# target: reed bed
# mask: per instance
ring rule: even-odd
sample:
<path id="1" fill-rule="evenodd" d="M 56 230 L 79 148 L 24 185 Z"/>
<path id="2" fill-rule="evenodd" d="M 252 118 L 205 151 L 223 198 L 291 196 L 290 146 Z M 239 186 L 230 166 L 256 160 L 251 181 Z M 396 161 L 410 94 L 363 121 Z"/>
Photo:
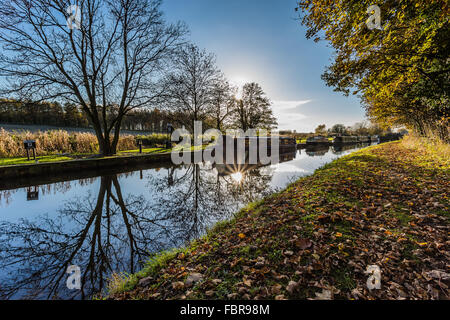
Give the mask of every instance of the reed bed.
<path id="1" fill-rule="evenodd" d="M 60 154 L 81 154 L 98 153 L 99 147 L 97 139 L 95 135 L 91 133 L 72 133 L 62 130 L 56 130 L 32 133 L 28 131 L 20 132 L 9 132 L 0 128 L 0 158 L 20 157 L 25 156 L 26 151 L 22 143 L 26 140 L 36 140 L 36 151 L 37 155 L 42 156 Z M 132 150 L 137 148 L 135 137 L 131 135 L 122 135 L 119 140 L 118 151 Z"/>

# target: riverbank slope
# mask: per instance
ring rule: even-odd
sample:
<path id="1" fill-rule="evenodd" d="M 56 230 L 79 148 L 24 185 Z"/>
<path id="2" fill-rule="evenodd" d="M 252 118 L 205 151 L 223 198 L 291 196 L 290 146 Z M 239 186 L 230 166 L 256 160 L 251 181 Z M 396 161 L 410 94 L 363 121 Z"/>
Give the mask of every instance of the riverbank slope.
<path id="1" fill-rule="evenodd" d="M 448 151 L 422 147 L 416 142 L 407 141 L 389 143 L 363 149 L 327 165 L 311 176 L 299 180 L 282 192 L 249 206 L 237 214 L 234 220 L 217 225 L 209 234 L 186 248 L 156 256 L 140 273 L 130 276 L 115 276 L 110 285 L 111 294 L 108 298 L 119 299 L 409 299 L 449 299 L 449 185 L 450 165 Z M 366 271 L 373 264 L 381 269 L 381 290 L 368 290 Z"/>

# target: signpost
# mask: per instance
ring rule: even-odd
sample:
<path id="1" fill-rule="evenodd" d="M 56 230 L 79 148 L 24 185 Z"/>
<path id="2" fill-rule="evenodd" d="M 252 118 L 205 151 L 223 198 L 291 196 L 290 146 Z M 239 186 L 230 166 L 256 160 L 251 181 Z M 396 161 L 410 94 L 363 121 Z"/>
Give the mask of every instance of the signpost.
<path id="1" fill-rule="evenodd" d="M 173 128 L 172 124 L 168 123 L 167 125 L 167 129 L 168 139 L 166 145 L 166 149 L 171 149 L 172 147 L 171 136 L 174 131 L 174 126 Z"/>
<path id="2" fill-rule="evenodd" d="M 142 154 L 142 150 L 143 146 L 142 148 L 143 144 L 142 139 L 138 139 L 139 153 Z"/>
<path id="3" fill-rule="evenodd" d="M 36 147 L 36 141 L 34 140 L 25 140 L 24 143 L 24 147 L 27 153 L 27 157 L 29 162 L 30 160 L 30 150 L 32 150 L 33 154 L 33 160 L 36 160 L 36 151 L 35 153 Z"/>

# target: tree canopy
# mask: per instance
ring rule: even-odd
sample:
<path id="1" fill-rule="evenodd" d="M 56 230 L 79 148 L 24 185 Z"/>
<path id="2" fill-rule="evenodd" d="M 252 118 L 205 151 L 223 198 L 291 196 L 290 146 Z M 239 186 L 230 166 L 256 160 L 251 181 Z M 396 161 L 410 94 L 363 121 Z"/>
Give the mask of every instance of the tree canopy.
<path id="1" fill-rule="evenodd" d="M 233 113 L 235 127 L 237 127 L 246 131 L 249 129 L 265 129 L 270 130 L 276 128 L 278 124 L 276 119 L 273 114 L 273 110 L 271 108 L 271 102 L 259 84 L 255 83 L 248 83 L 243 86 L 242 93 L 242 98 L 237 100 L 234 115 Z"/>
<path id="2" fill-rule="evenodd" d="M 449 139 L 449 98 L 450 88 L 449 45 L 450 33 L 448 0 L 403 0 L 399 1 L 345 0 L 300 0 L 296 9 L 300 12 L 301 23 L 307 27 L 306 38 L 312 38 L 316 41 L 327 40 L 336 51 L 332 63 L 322 76 L 328 85 L 347 95 L 351 93 L 359 95 L 367 111 L 369 117 L 384 125 L 405 125 L 413 128 L 423 134 L 432 132 L 444 139 Z M 366 22 L 372 13 L 367 13 L 369 7 L 376 3 L 381 10 L 381 30 L 367 28 Z"/>

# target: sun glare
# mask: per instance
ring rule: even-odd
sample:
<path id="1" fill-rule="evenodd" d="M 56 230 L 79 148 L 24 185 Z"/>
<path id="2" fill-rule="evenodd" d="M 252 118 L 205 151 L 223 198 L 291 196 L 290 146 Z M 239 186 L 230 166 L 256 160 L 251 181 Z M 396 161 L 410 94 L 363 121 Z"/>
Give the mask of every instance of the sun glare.
<path id="1" fill-rule="evenodd" d="M 245 84 L 251 82 L 250 80 L 242 76 L 236 76 L 230 78 L 230 83 L 238 88 L 238 90 L 236 94 L 236 98 L 240 99 L 242 96 L 242 89 Z"/>
<path id="2" fill-rule="evenodd" d="M 237 183 L 241 183 L 243 179 L 243 174 L 240 172 L 236 172 L 231 175 L 232 179 Z"/>

